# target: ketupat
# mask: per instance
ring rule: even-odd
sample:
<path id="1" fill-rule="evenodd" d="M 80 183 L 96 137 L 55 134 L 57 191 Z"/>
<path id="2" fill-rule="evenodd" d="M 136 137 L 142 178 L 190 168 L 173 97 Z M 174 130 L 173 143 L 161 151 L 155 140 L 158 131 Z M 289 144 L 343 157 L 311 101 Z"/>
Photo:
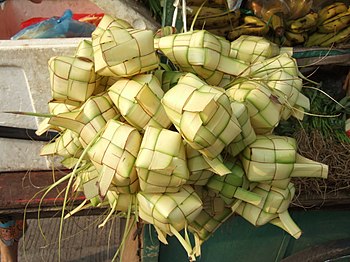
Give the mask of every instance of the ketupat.
<path id="1" fill-rule="evenodd" d="M 229 159 L 224 162 L 226 166 L 230 169 L 231 173 L 221 176 L 216 175 L 211 177 L 206 186 L 209 189 L 216 193 L 223 199 L 226 204 L 231 207 L 236 200 L 241 200 L 250 203 L 254 205 L 259 205 L 262 201 L 261 197 L 253 193 L 248 190 L 250 184 L 240 163 L 232 159 Z"/>
<path id="2" fill-rule="evenodd" d="M 184 33 L 167 36 L 155 39 L 155 48 L 159 50 L 183 71 L 191 72 L 201 77 L 210 85 L 222 86 L 225 79 L 225 75 L 230 75 L 237 76 L 243 73 L 250 66 L 247 62 L 229 57 L 231 48 L 230 42 L 224 38 L 218 37 L 204 30 L 197 30 Z"/>
<path id="3" fill-rule="evenodd" d="M 250 118 L 250 122 L 256 134 L 262 134 L 271 133 L 278 124 L 281 118 L 282 114 L 283 107 L 280 103 L 275 100 L 272 91 L 265 83 L 261 81 L 248 80 L 244 80 L 236 84 L 232 84 L 226 91 L 226 93 L 230 99 L 234 102 L 241 102 L 246 106 L 248 114 Z"/>
<path id="4" fill-rule="evenodd" d="M 45 122 L 45 128 L 56 128 L 63 131 L 55 142 L 44 147 L 42 154 L 64 155 L 66 165 L 79 167 L 76 172 L 74 190 L 83 192 L 89 205 L 100 207 L 110 206 L 110 212 L 101 225 L 105 224 L 113 214 L 120 212 L 138 216 L 145 222 L 155 225 L 159 239 L 166 244 L 166 235 L 175 235 L 193 260 L 200 254 L 199 246 L 227 219 L 236 212 L 257 226 L 270 222 L 284 229 L 295 237 L 300 236 L 300 231 L 290 218 L 287 210 L 294 194 L 294 188 L 290 181 L 291 176 L 327 177 L 327 166 L 304 158 L 296 154 L 296 145 L 292 138 L 281 138 L 289 145 L 290 153 L 283 155 L 282 148 L 271 142 L 277 140 L 271 134 L 281 119 L 303 115 L 294 113 L 308 109 L 308 99 L 301 94 L 302 84 L 296 62 L 287 54 L 281 54 L 277 46 L 260 37 L 242 37 L 231 43 L 204 30 L 151 39 L 149 31 L 133 29 L 128 23 L 106 16 L 92 35 L 92 48 L 89 42 L 82 42 L 71 61 L 80 57 L 95 69 L 96 77 L 101 77 L 101 82 L 85 92 L 84 99 L 74 92 L 72 97 L 78 97 L 78 101 L 71 102 L 71 94 L 60 97 L 57 101 L 57 110 L 50 109 L 52 116 Z M 179 68 L 180 72 L 166 72 L 157 70 L 160 62 L 154 49 L 162 50 Z M 273 156 L 279 156 L 288 162 L 286 170 L 276 169 L 281 158 L 273 158 L 256 174 L 251 169 L 262 156 Z M 186 235 L 184 239 L 178 231 L 188 228 L 195 236 L 196 244 L 193 249 Z M 136 57 L 128 56 L 133 43 L 145 40 Z M 227 153 L 242 159 L 242 167 L 234 161 L 228 161 Z M 164 124 L 158 124 L 158 120 L 151 119 L 162 110 Z M 108 47 L 123 52 L 106 55 Z M 270 170 L 275 168 L 278 175 L 270 177 Z M 131 118 L 127 110 L 135 111 L 136 118 Z M 147 121 L 141 122 L 142 114 L 146 114 Z M 261 152 L 255 153 L 257 143 Z M 121 106 L 121 99 L 129 100 Z M 87 206 L 79 206 L 75 212 Z M 113 41 L 106 36 L 116 37 Z M 269 136 L 255 135 L 268 133 Z M 226 90 L 216 85 L 226 86 Z M 177 130 L 171 127 L 171 122 Z M 128 157 L 122 154 L 128 152 Z"/>
<path id="5" fill-rule="evenodd" d="M 101 197 L 104 197 L 111 185 L 115 187 L 116 191 L 120 193 L 136 193 L 139 188 L 138 177 L 136 173 L 135 163 L 137 155 L 139 152 L 142 137 L 135 128 L 119 121 L 111 119 L 107 123 L 99 137 L 89 150 L 87 151 L 89 158 L 96 168 L 100 176 L 97 184 Z"/>
<path id="6" fill-rule="evenodd" d="M 253 205 L 248 203 L 242 202 L 235 211 L 240 215 L 255 226 L 259 226 L 263 225 L 267 223 L 271 223 L 282 228 L 295 238 L 299 238 L 301 235 L 301 230 L 294 222 L 291 218 L 288 212 L 288 207 L 293 198 L 295 193 L 295 189 L 293 184 L 289 183 L 287 187 L 283 189 L 274 187 L 266 184 L 259 184 L 255 186 L 252 192 L 257 194 L 263 197 L 264 201 L 259 205 Z"/>
<path id="7" fill-rule="evenodd" d="M 110 26 L 98 36 L 92 39 L 96 72 L 101 75 L 106 76 L 116 76 L 127 77 L 146 72 L 158 68 L 159 60 L 155 52 L 153 44 L 153 33 L 149 30 L 145 30 L 127 29 L 114 26 Z"/>
<path id="8" fill-rule="evenodd" d="M 163 128 L 170 128 L 171 122 L 166 114 L 162 104 L 161 105 L 161 100 L 164 95 L 164 93 L 158 80 L 153 74 L 140 74 L 131 78 L 122 78 L 118 80 L 108 89 L 108 93 L 114 103 L 118 108 L 123 118 L 140 131 L 144 129 L 148 126 L 153 126 Z"/>
<path id="9" fill-rule="evenodd" d="M 62 113 L 55 115 L 51 117 L 48 123 L 62 128 L 66 128 L 71 130 L 79 134 L 79 140 L 85 148 L 95 137 L 99 130 L 101 130 L 106 124 L 108 120 L 113 119 L 120 119 L 120 113 L 119 111 L 112 102 L 110 98 L 106 93 L 98 95 L 99 96 L 90 97 L 81 107 L 70 112 Z"/>
<path id="10" fill-rule="evenodd" d="M 234 214 L 233 210 L 229 207 L 226 206 L 224 201 L 214 192 L 203 187 L 196 186 L 195 189 L 196 192 L 201 199 L 203 203 L 203 209 L 196 217 L 188 226 L 189 231 L 193 233 L 195 241 L 195 245 L 193 251 L 196 256 L 200 256 L 201 252 L 200 249 L 200 245 L 204 242 L 229 218 Z"/>
<path id="11" fill-rule="evenodd" d="M 99 83 L 101 76 L 96 75 L 93 61 L 80 57 L 61 56 L 57 57 L 53 57 L 48 61 L 49 67 L 51 86 L 51 92 L 53 99 L 60 100 L 68 99 L 76 101 L 85 102 L 92 94 L 94 90 Z"/>
<path id="12" fill-rule="evenodd" d="M 139 214 L 142 219 L 148 223 L 153 224 L 158 233 L 158 237 L 163 243 L 167 244 L 166 237 L 168 235 L 175 235 L 188 253 L 189 257 L 195 259 L 190 241 L 186 238 L 184 239 L 178 232 L 186 228 L 200 213 L 203 207 L 202 205 L 202 201 L 191 186 L 188 185 L 181 187 L 180 192 L 159 194 L 153 194 L 141 192 L 138 193 L 137 198 L 139 202 Z"/>
<path id="13" fill-rule="evenodd" d="M 255 141 L 244 149 L 240 155 L 243 167 L 250 182 L 263 182 L 269 184 L 278 183 L 282 181 L 287 181 L 292 177 L 297 177 L 301 176 L 327 178 L 328 170 L 328 166 L 305 158 L 301 156 L 297 153 L 297 147 L 296 140 L 290 137 L 273 135 L 258 135 L 256 141 Z"/>
<path id="14" fill-rule="evenodd" d="M 173 124 L 181 134 L 187 143 L 207 157 L 211 159 L 216 158 L 222 151 L 241 131 L 238 121 L 233 114 L 231 108 L 229 99 L 223 91 L 215 87 L 207 85 L 206 83 L 192 73 L 189 73 L 179 79 L 178 84 L 168 91 L 165 95 L 162 100 L 165 110 Z"/>
<path id="15" fill-rule="evenodd" d="M 189 171 L 187 167 L 185 148 L 180 134 L 176 132 L 164 129 L 148 126 L 145 131 L 135 165 L 140 181 L 141 190 L 147 193 L 153 193 L 176 192 L 183 186 L 189 177 Z"/>
<path id="16" fill-rule="evenodd" d="M 228 55 L 232 58 L 242 60 L 250 63 L 254 63 L 266 60 L 266 59 L 274 57 L 280 54 L 280 48 L 275 44 L 262 37 L 246 35 L 242 35 L 237 39 L 231 42 L 230 54 Z"/>

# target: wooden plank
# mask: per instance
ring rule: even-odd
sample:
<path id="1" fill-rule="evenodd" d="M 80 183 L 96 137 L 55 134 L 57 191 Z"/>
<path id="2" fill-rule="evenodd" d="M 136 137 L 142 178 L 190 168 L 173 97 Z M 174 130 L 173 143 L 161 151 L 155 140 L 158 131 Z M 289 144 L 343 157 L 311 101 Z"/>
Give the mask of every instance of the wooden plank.
<path id="1" fill-rule="evenodd" d="M 140 256 L 142 245 L 142 226 L 137 224 L 135 224 L 131 230 L 131 231 L 127 237 L 125 242 L 123 251 L 121 257 L 121 261 L 134 262 L 140 262 L 141 260 L 141 256 Z"/>
<path id="2" fill-rule="evenodd" d="M 36 217 L 40 201 L 41 201 L 42 193 L 38 194 L 38 192 L 61 178 L 69 172 L 69 170 L 63 171 L 43 171 L 21 172 L 0 172 L 0 216 L 10 215 L 13 216 L 22 216 L 26 208 L 28 216 Z M 323 199 L 319 196 L 304 196 L 302 195 L 292 203 L 292 207 L 339 207 L 350 207 L 350 202 L 349 191 L 344 192 L 343 194 L 337 194 L 336 196 Z M 47 216 L 51 216 L 61 210 L 64 198 L 63 194 L 58 194 L 66 187 L 66 183 L 63 183 L 52 190 L 45 198 L 42 202 L 41 210 L 43 211 L 43 217 Z M 105 211 L 105 209 L 99 208 L 94 208 L 81 212 L 77 215 L 83 215 L 87 214 L 91 215 L 100 214 Z M 74 205 L 79 204 L 84 198 L 83 194 L 74 200 Z"/>
<path id="3" fill-rule="evenodd" d="M 6 172 L 0 173 L 0 215 L 13 214 L 20 214 L 24 212 L 25 208 L 28 208 L 27 212 L 37 212 L 40 203 L 42 200 L 42 210 L 45 211 L 45 210 L 54 212 L 60 209 L 63 203 L 64 195 L 59 193 L 67 186 L 65 182 L 51 190 L 43 200 L 41 199 L 45 188 L 51 185 L 69 172 L 69 171 L 34 171 L 32 172 Z M 85 197 L 81 195 L 76 199 L 75 203 L 81 202 Z"/>

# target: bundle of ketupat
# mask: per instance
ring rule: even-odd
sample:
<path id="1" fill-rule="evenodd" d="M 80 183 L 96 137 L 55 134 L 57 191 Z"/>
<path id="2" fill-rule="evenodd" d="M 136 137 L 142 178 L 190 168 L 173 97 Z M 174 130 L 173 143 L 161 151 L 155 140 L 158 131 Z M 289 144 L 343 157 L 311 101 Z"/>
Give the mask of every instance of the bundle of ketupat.
<path id="1" fill-rule="evenodd" d="M 304 110 L 308 110 L 308 99 L 302 95 L 302 80 L 295 61 L 288 53 L 281 54 L 277 46 L 262 38 L 245 36 L 231 43 L 204 30 L 166 36 L 153 40 L 151 32 L 144 30 L 136 30 L 122 20 L 114 19 L 106 15 L 92 36 L 92 43 L 84 39 L 73 56 L 52 58 L 49 63 L 53 98 L 49 119 L 45 121 L 38 134 L 48 129 L 57 129 L 60 133 L 56 140 L 43 147 L 42 155 L 58 155 L 64 158 L 62 162 L 66 167 L 75 169 L 67 176 L 74 181 L 72 190 L 84 192 L 86 200 L 68 215 L 90 206 L 101 207 L 110 206 L 110 211 L 102 226 L 114 215 L 132 216 L 136 219 L 154 225 L 162 242 L 166 243 L 166 235 L 175 235 L 193 260 L 200 254 L 200 244 L 207 240 L 222 223 L 234 214 L 238 214 L 257 226 L 269 223 L 275 224 L 297 238 L 302 234 L 288 214 L 288 207 L 294 195 L 294 187 L 289 178 L 295 176 L 327 178 L 327 166 L 304 158 L 296 153 L 296 143 L 292 138 L 275 136 L 273 132 L 281 119 L 287 119 L 292 116 L 302 118 Z M 168 72 L 160 69 L 158 52 L 163 52 L 178 68 L 179 72 Z M 188 237 L 188 230 L 195 235 L 196 245 L 192 247 Z M 185 229 L 185 238 L 178 233 Z"/>

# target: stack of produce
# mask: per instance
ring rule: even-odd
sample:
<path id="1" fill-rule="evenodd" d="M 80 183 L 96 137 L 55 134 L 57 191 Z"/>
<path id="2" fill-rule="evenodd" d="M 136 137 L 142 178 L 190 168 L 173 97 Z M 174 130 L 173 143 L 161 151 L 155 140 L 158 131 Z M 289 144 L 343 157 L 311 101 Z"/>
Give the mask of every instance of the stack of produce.
<path id="1" fill-rule="evenodd" d="M 294 34 L 300 35 L 301 31 L 300 27 L 304 25 L 305 22 L 303 18 L 305 16 L 311 11 L 313 1 L 307 0 L 298 1 L 286 0 L 281 1 L 277 0 L 272 1 L 256 0 L 248 0 L 243 8 L 245 8 L 252 11 L 255 16 L 254 20 L 258 21 L 251 24 L 247 23 L 246 18 L 244 18 L 244 24 L 238 28 L 233 29 L 228 36 L 231 41 L 243 34 L 252 34 L 256 35 L 257 32 L 262 35 L 281 45 L 284 45 L 294 43 L 295 38 Z M 291 43 L 288 39 L 293 36 L 293 40 Z M 247 20 L 253 20 L 250 14 Z M 259 23 L 260 27 L 260 30 L 256 28 Z M 295 21 L 293 26 L 289 25 Z M 302 31 L 304 32 L 304 26 Z"/>
<path id="2" fill-rule="evenodd" d="M 222 223 L 234 214 L 240 215 L 256 226 L 271 223 L 280 227 L 296 238 L 302 233 L 289 216 L 288 207 L 294 197 L 294 186 L 290 181 L 291 177 L 327 177 L 327 166 L 304 158 L 296 153 L 296 143 L 292 138 L 276 136 L 272 133 L 281 119 L 287 119 L 292 116 L 301 119 L 304 111 L 309 109 L 308 99 L 302 94 L 302 80 L 295 61 L 288 53 L 280 53 L 278 46 L 263 38 L 254 36 L 243 36 L 232 43 L 205 30 L 194 31 L 153 39 L 153 33 L 147 30 L 136 30 L 125 22 L 106 15 L 92 35 L 92 41 L 85 40 L 79 45 L 75 55 L 68 57 L 54 57 L 49 62 L 52 95 L 56 106 L 50 106 L 50 116 L 39 130 L 54 129 L 61 133 L 55 140 L 42 148 L 42 155 L 58 155 L 64 158 L 62 164 L 74 170 L 64 178 L 74 182 L 74 190 L 83 192 L 87 199 L 73 213 L 90 206 L 103 207 L 110 206 L 111 210 L 103 225 L 114 215 L 132 215 L 146 223 L 153 224 L 161 241 L 167 244 L 166 235 L 175 235 L 193 260 L 200 254 L 200 244 L 207 240 Z M 158 55 L 161 51 L 178 68 L 178 72 L 161 71 Z M 196 245 L 192 247 L 187 234 L 187 229 L 194 234 Z M 179 232 L 184 229 L 186 233 L 184 238 Z"/>
<path id="3" fill-rule="evenodd" d="M 231 41 L 243 35 L 256 35 L 263 36 L 281 46 L 302 46 L 309 47 L 316 46 L 327 47 L 338 44 L 347 43 L 350 38 L 350 15 L 349 6 L 343 2 L 336 2 L 319 8 L 317 3 L 309 0 L 299 1 L 270 1 L 252 0 L 247 2 L 246 8 L 252 10 L 255 16 L 250 15 L 242 16 L 238 27 L 233 28 L 226 36 Z"/>
<path id="4" fill-rule="evenodd" d="M 320 10 L 318 13 L 317 28 L 313 34 L 310 34 L 308 39 L 305 43 L 305 47 L 316 46 L 320 46 L 325 47 L 347 42 L 350 38 L 350 13 L 349 6 L 342 2 L 335 2 L 335 3 L 328 5 Z"/>

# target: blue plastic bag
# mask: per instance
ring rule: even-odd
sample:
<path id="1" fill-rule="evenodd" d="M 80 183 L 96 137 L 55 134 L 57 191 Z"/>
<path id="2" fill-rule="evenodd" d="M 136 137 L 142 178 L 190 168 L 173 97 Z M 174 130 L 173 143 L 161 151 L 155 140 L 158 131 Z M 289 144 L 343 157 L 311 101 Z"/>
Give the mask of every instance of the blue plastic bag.
<path id="1" fill-rule="evenodd" d="M 22 30 L 15 35 L 10 39 L 14 40 L 23 39 L 46 38 L 59 38 L 82 37 L 90 37 L 92 32 L 97 28 L 93 24 L 77 21 L 72 19 L 73 14 L 71 10 L 67 9 L 61 17 L 54 17 L 32 25 Z"/>

